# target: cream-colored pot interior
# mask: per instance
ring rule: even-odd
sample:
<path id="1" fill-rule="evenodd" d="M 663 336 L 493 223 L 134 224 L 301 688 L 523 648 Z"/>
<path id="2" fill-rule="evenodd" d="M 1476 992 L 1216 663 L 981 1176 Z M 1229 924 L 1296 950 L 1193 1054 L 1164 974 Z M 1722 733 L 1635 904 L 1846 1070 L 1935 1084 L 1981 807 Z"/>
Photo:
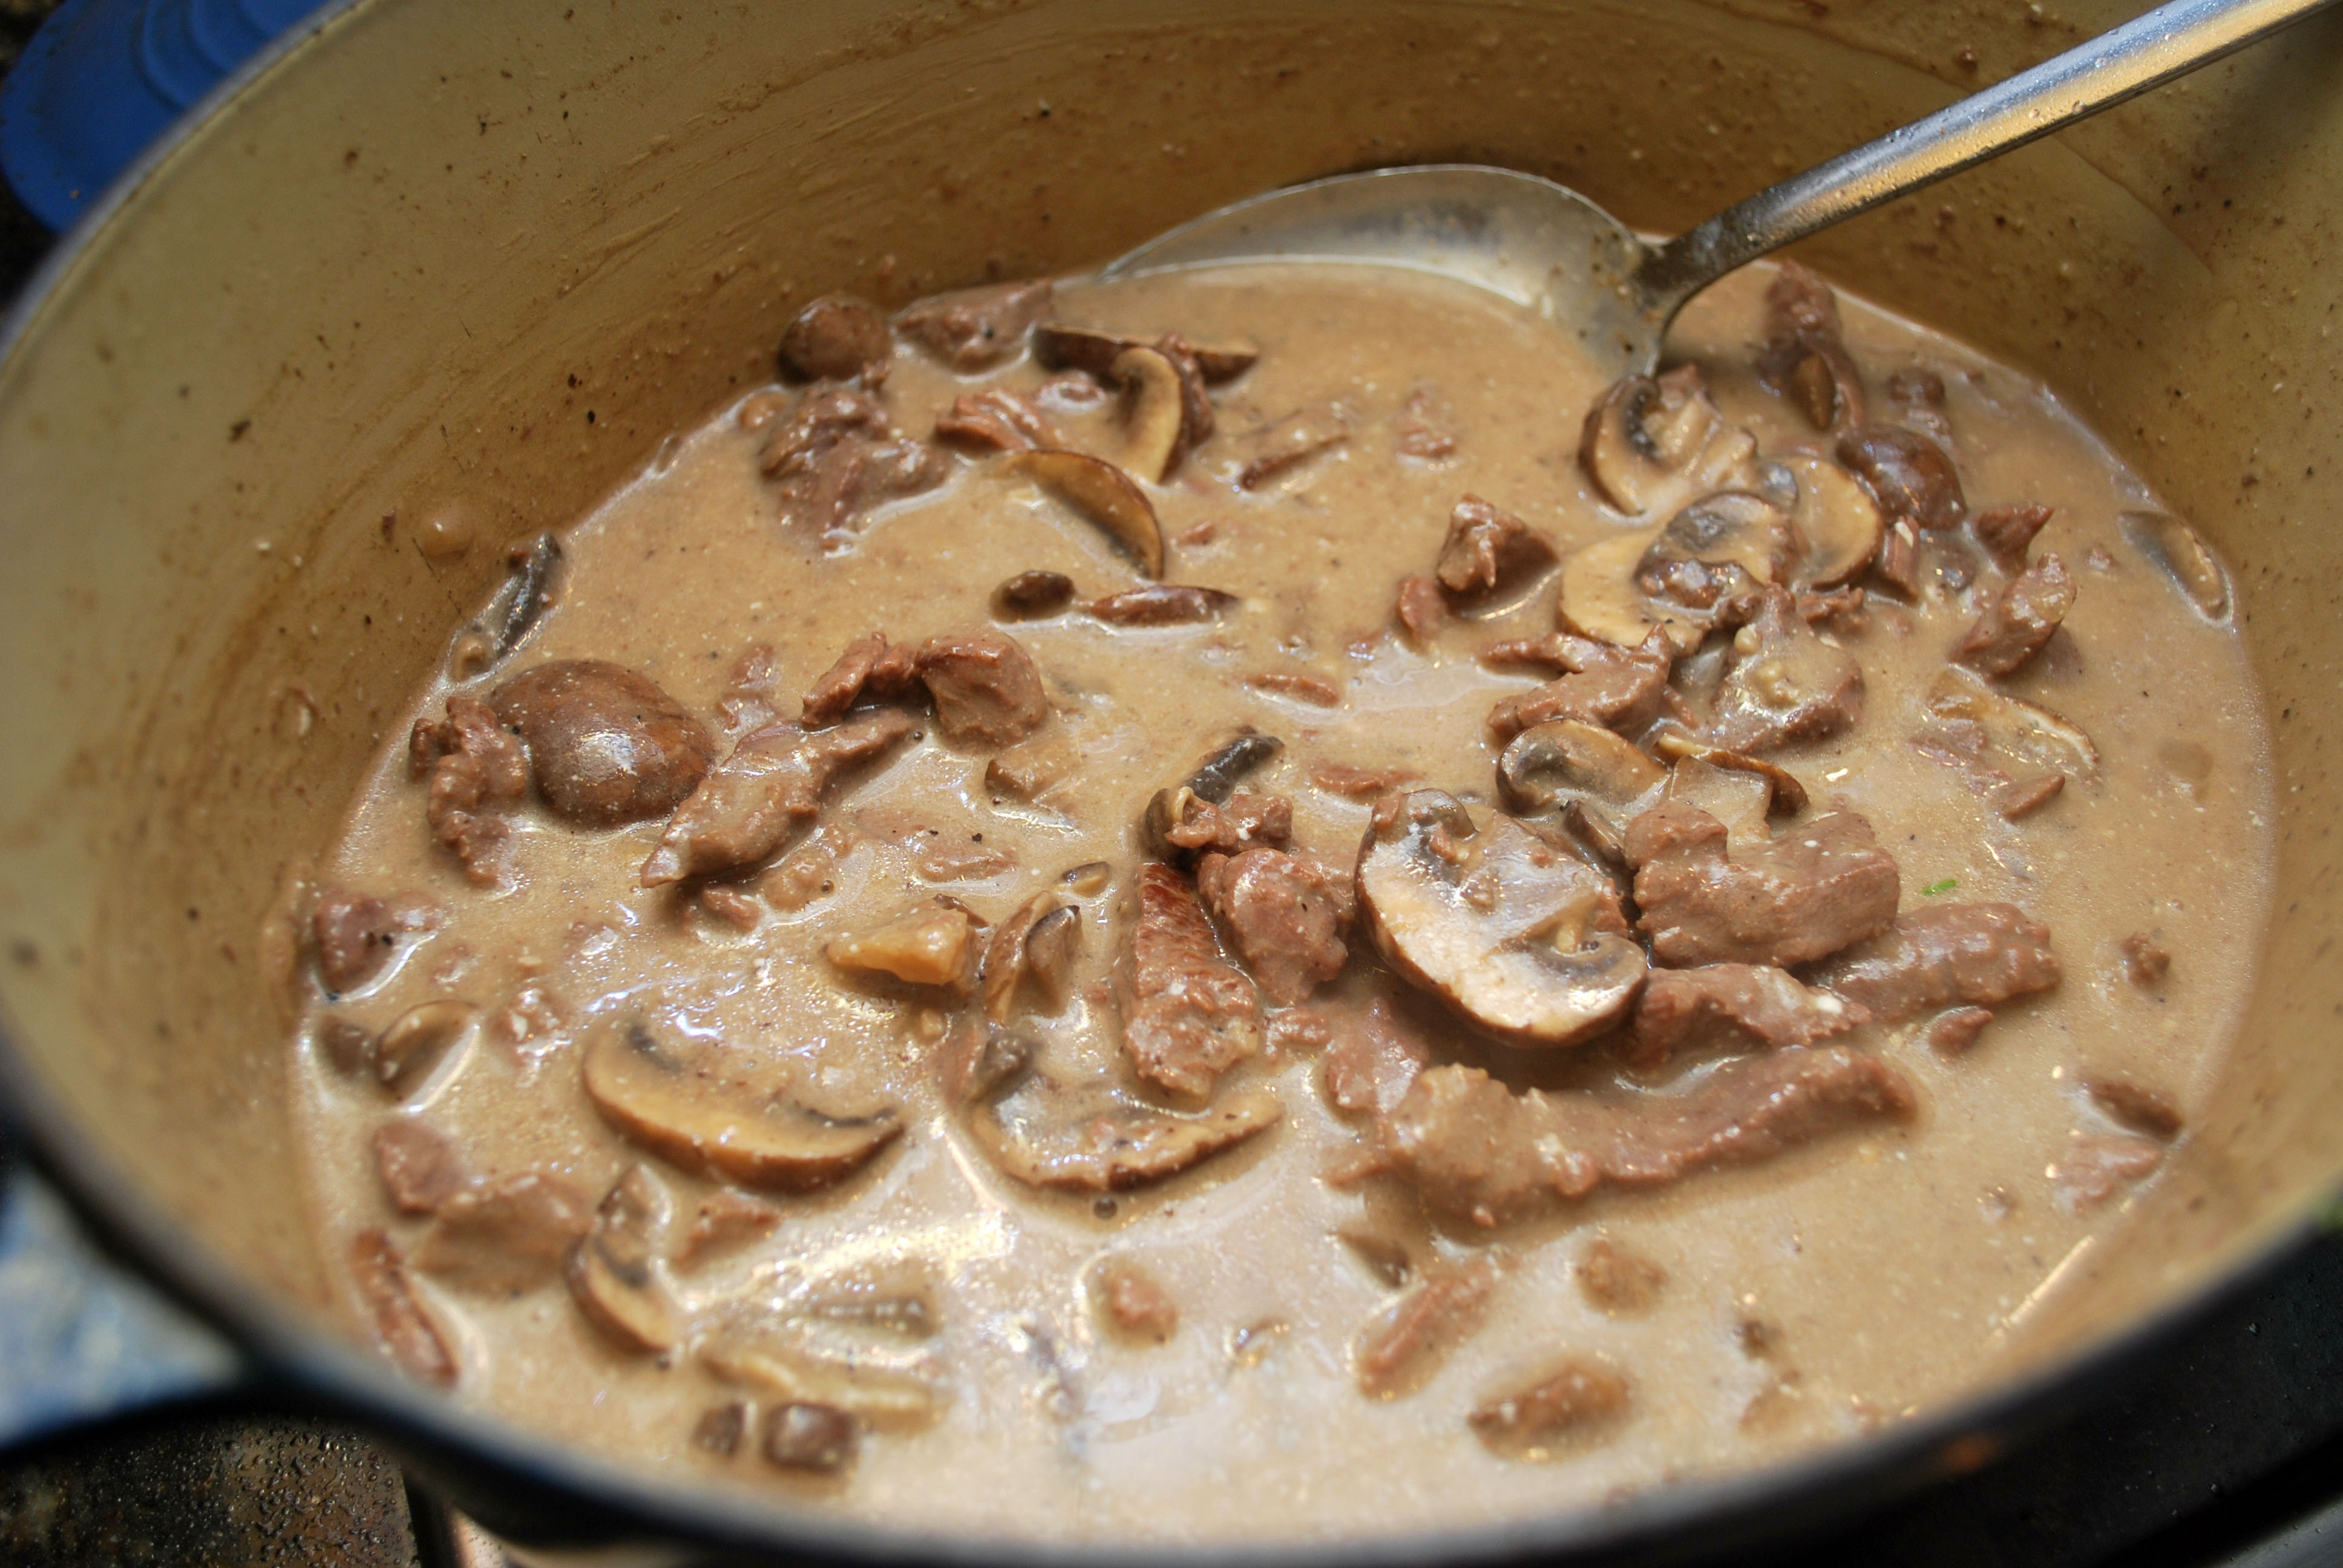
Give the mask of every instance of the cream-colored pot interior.
<path id="1" fill-rule="evenodd" d="M 2040 7 L 1896 0 L 1822 8 L 1786 0 L 1357 5 L 1346 0 L 861 0 L 794 6 L 384 0 L 347 11 L 181 143 L 55 276 L 0 373 L 0 516 L 7 699 L 0 739 L 0 982 L 17 1050 L 114 1173 L 274 1294 L 324 1312 L 330 1294 L 304 1220 L 287 1107 L 287 1049 L 261 931 L 281 875 L 323 846 L 392 719 L 503 571 L 503 541 L 568 521 L 646 460 L 661 438 L 766 377 L 779 327 L 809 296 L 842 287 L 892 304 L 950 285 L 1092 265 L 1163 226 L 1242 194 L 1333 170 L 1429 158 L 1505 163 L 1564 180 L 1644 227 L 1670 232 L 1773 179 L 2097 33 L 2137 8 L 2117 0 L 2055 0 Z M 2203 1288 L 2298 1221 L 2343 1171 L 2343 976 L 2336 943 L 2342 548 L 2331 521 L 2343 484 L 2338 224 L 2343 217 L 2343 16 L 2334 17 L 1809 245 L 1812 265 L 2045 377 L 2227 556 L 2275 732 L 2279 862 L 2258 991 L 2215 1102 L 2118 1249 L 2082 1260 L 2024 1355 L 2067 1356 Z M 470 509 L 481 542 L 452 560 L 417 551 L 415 527 L 451 505 Z"/>

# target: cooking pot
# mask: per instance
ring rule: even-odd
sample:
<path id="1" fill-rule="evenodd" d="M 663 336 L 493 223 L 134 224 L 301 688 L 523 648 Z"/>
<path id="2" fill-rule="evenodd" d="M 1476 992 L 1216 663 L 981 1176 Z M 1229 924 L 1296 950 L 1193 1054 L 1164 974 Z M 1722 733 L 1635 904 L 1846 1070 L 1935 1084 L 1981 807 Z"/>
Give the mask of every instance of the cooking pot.
<path id="1" fill-rule="evenodd" d="M 444 1494 L 507 1534 L 544 1546 L 640 1546 L 643 1559 L 781 1550 L 799 1557 L 1047 1557 L 1030 1543 L 937 1539 L 787 1503 L 663 1483 L 516 1430 L 399 1378 L 366 1342 L 313 1238 L 290 1113 L 281 948 L 265 934 L 287 879 L 327 844 L 386 730 L 503 573 L 506 543 L 570 520 L 646 462 L 661 440 L 767 377 L 779 328 L 809 296 L 846 288 L 893 304 L 943 286 L 1090 266 L 1169 224 L 1248 192 L 1350 167 L 1433 159 L 1503 163 L 1561 179 L 1642 226 L 1670 232 L 1759 186 L 2113 25 L 2138 7 L 2101 0 L 2025 7 L 1906 0 L 1825 7 L 1790 0 L 853 0 L 815 6 L 359 0 L 277 48 L 136 169 L 56 255 L 11 324 L 0 368 L 0 638 L 9 679 L 0 715 L 0 1076 L 36 1155 L 118 1246 L 243 1350 L 249 1393 L 336 1411 L 380 1431 Z M 2343 488 L 2343 341 L 2337 338 L 2343 191 L 2343 15 L 2332 16 L 1801 248 L 1826 274 L 2044 377 L 2227 557 L 2275 739 L 2276 919 L 2258 939 L 2259 981 L 2204 1113 L 2114 1241 L 2079 1251 L 2007 1333 L 1971 1398 L 1781 1468 L 1662 1489 L 1617 1506 L 1403 1541 L 1262 1549 L 1279 1559 L 1660 1553 L 1745 1543 L 1980 1462 L 2135 1362 L 2180 1322 L 2312 1231 L 2343 1174 L 2343 964 L 2333 962 L 2343 785 L 2343 539 L 2328 523 Z M 476 543 L 455 557 L 418 549 L 418 527 L 456 518 Z"/>

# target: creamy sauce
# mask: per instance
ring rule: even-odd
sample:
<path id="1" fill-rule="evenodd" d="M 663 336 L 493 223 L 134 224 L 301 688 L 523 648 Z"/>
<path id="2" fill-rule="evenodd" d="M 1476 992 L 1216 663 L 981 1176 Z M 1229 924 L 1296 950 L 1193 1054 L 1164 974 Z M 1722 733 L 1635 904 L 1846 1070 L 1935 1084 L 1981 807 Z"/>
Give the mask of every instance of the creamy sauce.
<path id="1" fill-rule="evenodd" d="M 1939 588 L 1838 638 L 1863 663 L 1865 717 L 1853 730 L 1771 753 L 1823 802 L 1842 796 L 1898 862 L 1906 910 L 1952 899 L 2013 902 L 2051 929 L 2064 983 L 2006 1007 L 1966 1053 L 1931 1050 L 1925 1017 L 1846 1037 L 1901 1070 L 1920 1110 L 1647 1191 L 1609 1189 L 1495 1231 L 1424 1220 L 1398 1178 L 1335 1184 L 1362 1134 L 1328 1107 L 1312 1050 L 1272 1047 L 1220 1086 L 1272 1085 L 1282 1125 L 1184 1175 L 1101 1201 L 1033 1191 L 1000 1171 L 934 1087 L 948 1010 L 915 988 L 849 982 L 820 950 L 944 890 L 995 921 L 1074 866 L 1107 861 L 1112 887 L 1075 900 L 1085 929 L 1074 1000 L 1035 1026 L 1054 1074 L 1110 1077 L 1123 1070 L 1108 970 L 1141 808 L 1243 720 L 1287 742 L 1246 788 L 1292 798 L 1294 842 L 1347 872 L 1371 809 L 1312 784 L 1313 763 L 1406 768 L 1452 795 L 1492 799 L 1489 708 L 1538 678 L 1483 668 L 1480 648 L 1554 629 L 1552 584 L 1506 618 L 1451 623 L 1421 652 L 1388 631 L 1397 579 L 1431 570 L 1460 496 L 1481 495 L 1570 551 L 1621 533 L 1574 456 L 1602 380 L 1549 325 L 1463 286 L 1353 268 L 1236 268 L 1059 290 L 1057 317 L 1143 335 L 1254 342 L 1259 363 L 1216 393 L 1219 430 L 1153 498 L 1171 546 L 1165 578 L 1242 596 L 1216 623 L 1140 629 L 1071 615 L 1002 627 L 1036 661 L 1081 764 L 1038 811 L 995 799 L 984 753 L 923 737 L 833 794 L 821 820 L 862 827 L 828 895 L 740 930 L 638 875 L 665 821 L 590 831 L 516 809 L 508 887 L 475 887 L 431 836 L 403 743 L 387 750 L 320 882 L 436 905 L 437 927 L 352 996 L 314 1000 L 297 1050 L 317 1224 L 337 1257 L 367 1227 L 413 1255 L 431 1224 L 390 1208 L 371 1140 L 391 1120 L 427 1121 L 484 1175 L 558 1172 L 592 1201 L 640 1159 L 675 1192 L 678 1238 L 712 1185 L 627 1143 L 581 1092 L 579 1056 L 594 1030 L 641 1012 L 828 1106 L 900 1105 L 905 1131 L 860 1173 L 820 1192 L 775 1195 L 772 1231 L 668 1271 L 691 1323 L 800 1317 L 842 1281 L 912 1282 L 933 1308 L 932 1338 L 856 1325 L 824 1330 L 943 1389 L 931 1425 L 866 1432 L 850 1467 L 811 1477 L 762 1461 L 753 1423 L 729 1455 L 693 1440 L 704 1412 L 760 1398 L 691 1352 L 631 1353 L 586 1321 L 558 1279 L 505 1298 L 407 1273 L 460 1367 L 457 1397 L 539 1432 L 670 1476 L 775 1493 L 905 1528 L 1167 1542 L 1360 1534 L 1500 1520 L 1595 1503 L 1676 1477 L 1745 1468 L 1887 1423 L 1989 1378 L 1999 1342 L 2083 1249 L 2127 1246 L 2126 1194 L 2074 1213 L 2049 1175 L 2077 1139 L 2116 1131 L 2081 1085 L 2113 1075 L 2200 1106 L 2247 992 L 2270 857 L 2260 713 L 2234 631 L 2202 617 L 2117 521 L 2155 498 L 2042 388 L 1939 336 L 1847 299 L 1846 338 L 1875 389 L 1912 366 L 1938 374 L 1970 511 L 2026 502 L 2056 508 L 2034 548 L 2059 553 L 2079 585 L 2061 637 L 2002 687 L 2065 715 L 2097 741 L 2098 772 L 2014 822 L 1911 745 L 1929 688 L 1976 607 Z M 653 679 L 731 747 L 718 706 L 750 644 L 771 645 L 779 718 L 850 641 L 880 628 L 899 644 L 987 625 L 993 585 L 1033 568 L 1070 575 L 1085 600 L 1135 584 L 1131 563 L 1069 507 L 990 461 L 865 518 L 842 551 L 779 528 L 753 433 L 728 409 L 569 530 L 558 602 L 482 689 L 546 659 L 610 659 Z M 1372 1401 L 1356 1386 L 1352 1345 L 1396 1292 L 1336 1233 L 1365 1224 L 1433 1261 L 1503 1256 L 1488 1321 L 1404 1397 Z M 1767 274 L 1753 268 L 1697 302 L 1672 342 L 1766 454 L 1829 448 L 1795 406 L 1758 387 L 1752 367 Z M 1464 1421 L 1480 1401 L 1564 1352 L 1623 1374 L 1628 1408 L 1542 1463 L 1493 1453 Z M 1310 1004 L 1332 1017 L 1390 995 L 1437 1050 L 1564 1092 L 1621 1072 L 1604 1045 L 1542 1054 L 1482 1043 L 1384 968 L 1356 929 L 1349 969 Z M 318 1034 L 327 1015 L 375 1030 L 441 997 L 482 1009 L 483 1028 L 406 1103 L 327 1064 Z M 1351 411 L 1350 440 L 1250 492 L 1232 485 L 1249 429 L 1330 399 Z M 1032 390 L 1047 373 L 1025 362 L 964 377 L 903 347 L 883 392 L 895 425 L 913 436 L 977 385 Z M 1180 1326 L 1161 1346 L 1107 1332 L 1086 1281 L 1105 1256 L 1136 1260 L 1176 1302 Z M 1597 1237 L 1655 1263 L 1666 1278 L 1642 1314 L 1601 1311 L 1574 1273 Z M 1414 393 L 1456 446 L 1432 460 L 1400 455 L 1397 422 Z M 928 880 L 916 862 L 940 841 L 1007 861 L 969 880 Z M 1262 672 L 1314 674 L 1341 694 L 1332 709 L 1248 687 Z M 2141 932 L 2174 957 L 2160 982 L 2127 979 L 2121 942 Z M 1113 449 L 1112 403 L 1056 418 L 1078 446 Z M 417 694 L 416 717 L 444 710 L 445 685 Z"/>

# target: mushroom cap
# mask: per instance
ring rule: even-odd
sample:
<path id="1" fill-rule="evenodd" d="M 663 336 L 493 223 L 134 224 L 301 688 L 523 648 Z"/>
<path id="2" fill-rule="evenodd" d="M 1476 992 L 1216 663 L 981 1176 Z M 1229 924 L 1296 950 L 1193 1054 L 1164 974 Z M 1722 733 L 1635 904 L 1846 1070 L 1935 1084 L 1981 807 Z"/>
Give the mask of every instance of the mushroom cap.
<path id="1" fill-rule="evenodd" d="M 1884 523 L 1879 507 L 1861 483 L 1845 468 L 1823 457 L 1793 453 L 1776 460 L 1795 479 L 1796 494 L 1793 514 L 1804 548 L 1793 579 L 1800 588 L 1825 588 L 1839 586 L 1863 572 L 1877 553 Z"/>
<path id="2" fill-rule="evenodd" d="M 604 660 L 556 660 L 530 668 L 504 681 L 489 697 L 489 708 L 527 743 L 537 790 L 555 815 L 582 827 L 610 827 L 669 814 L 695 789 L 715 761 L 714 743 L 706 729 L 658 685 L 637 672 Z"/>
<path id="3" fill-rule="evenodd" d="M 1558 809 L 1573 799 L 1590 798 L 1609 808 L 1623 808 L 1664 779 L 1665 770 L 1631 743 L 1606 728 L 1564 718 L 1535 725 L 1513 738 L 1496 765 L 1501 796 L 1511 810 L 1526 813 Z"/>
<path id="4" fill-rule="evenodd" d="M 1556 608 L 1558 619 L 1568 630 L 1623 648 L 1640 648 L 1654 628 L 1664 629 L 1679 655 L 1694 651 L 1705 636 L 1705 628 L 1681 607 L 1654 603 L 1636 583 L 1636 569 L 1658 531 L 1647 528 L 1606 538 L 1575 551 L 1564 561 Z"/>

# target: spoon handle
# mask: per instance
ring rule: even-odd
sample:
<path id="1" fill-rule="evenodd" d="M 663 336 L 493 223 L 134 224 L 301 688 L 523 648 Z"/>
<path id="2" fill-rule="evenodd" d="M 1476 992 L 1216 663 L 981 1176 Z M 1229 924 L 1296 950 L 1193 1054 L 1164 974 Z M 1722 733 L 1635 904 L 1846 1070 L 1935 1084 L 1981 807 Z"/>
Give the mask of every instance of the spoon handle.
<path id="1" fill-rule="evenodd" d="M 2077 47 L 1747 198 L 1654 250 L 1636 271 L 1636 289 L 1664 326 L 1689 298 L 1721 276 L 1762 255 L 2082 119 L 2234 52 L 2334 2 L 2330 0 L 2174 0 Z"/>

